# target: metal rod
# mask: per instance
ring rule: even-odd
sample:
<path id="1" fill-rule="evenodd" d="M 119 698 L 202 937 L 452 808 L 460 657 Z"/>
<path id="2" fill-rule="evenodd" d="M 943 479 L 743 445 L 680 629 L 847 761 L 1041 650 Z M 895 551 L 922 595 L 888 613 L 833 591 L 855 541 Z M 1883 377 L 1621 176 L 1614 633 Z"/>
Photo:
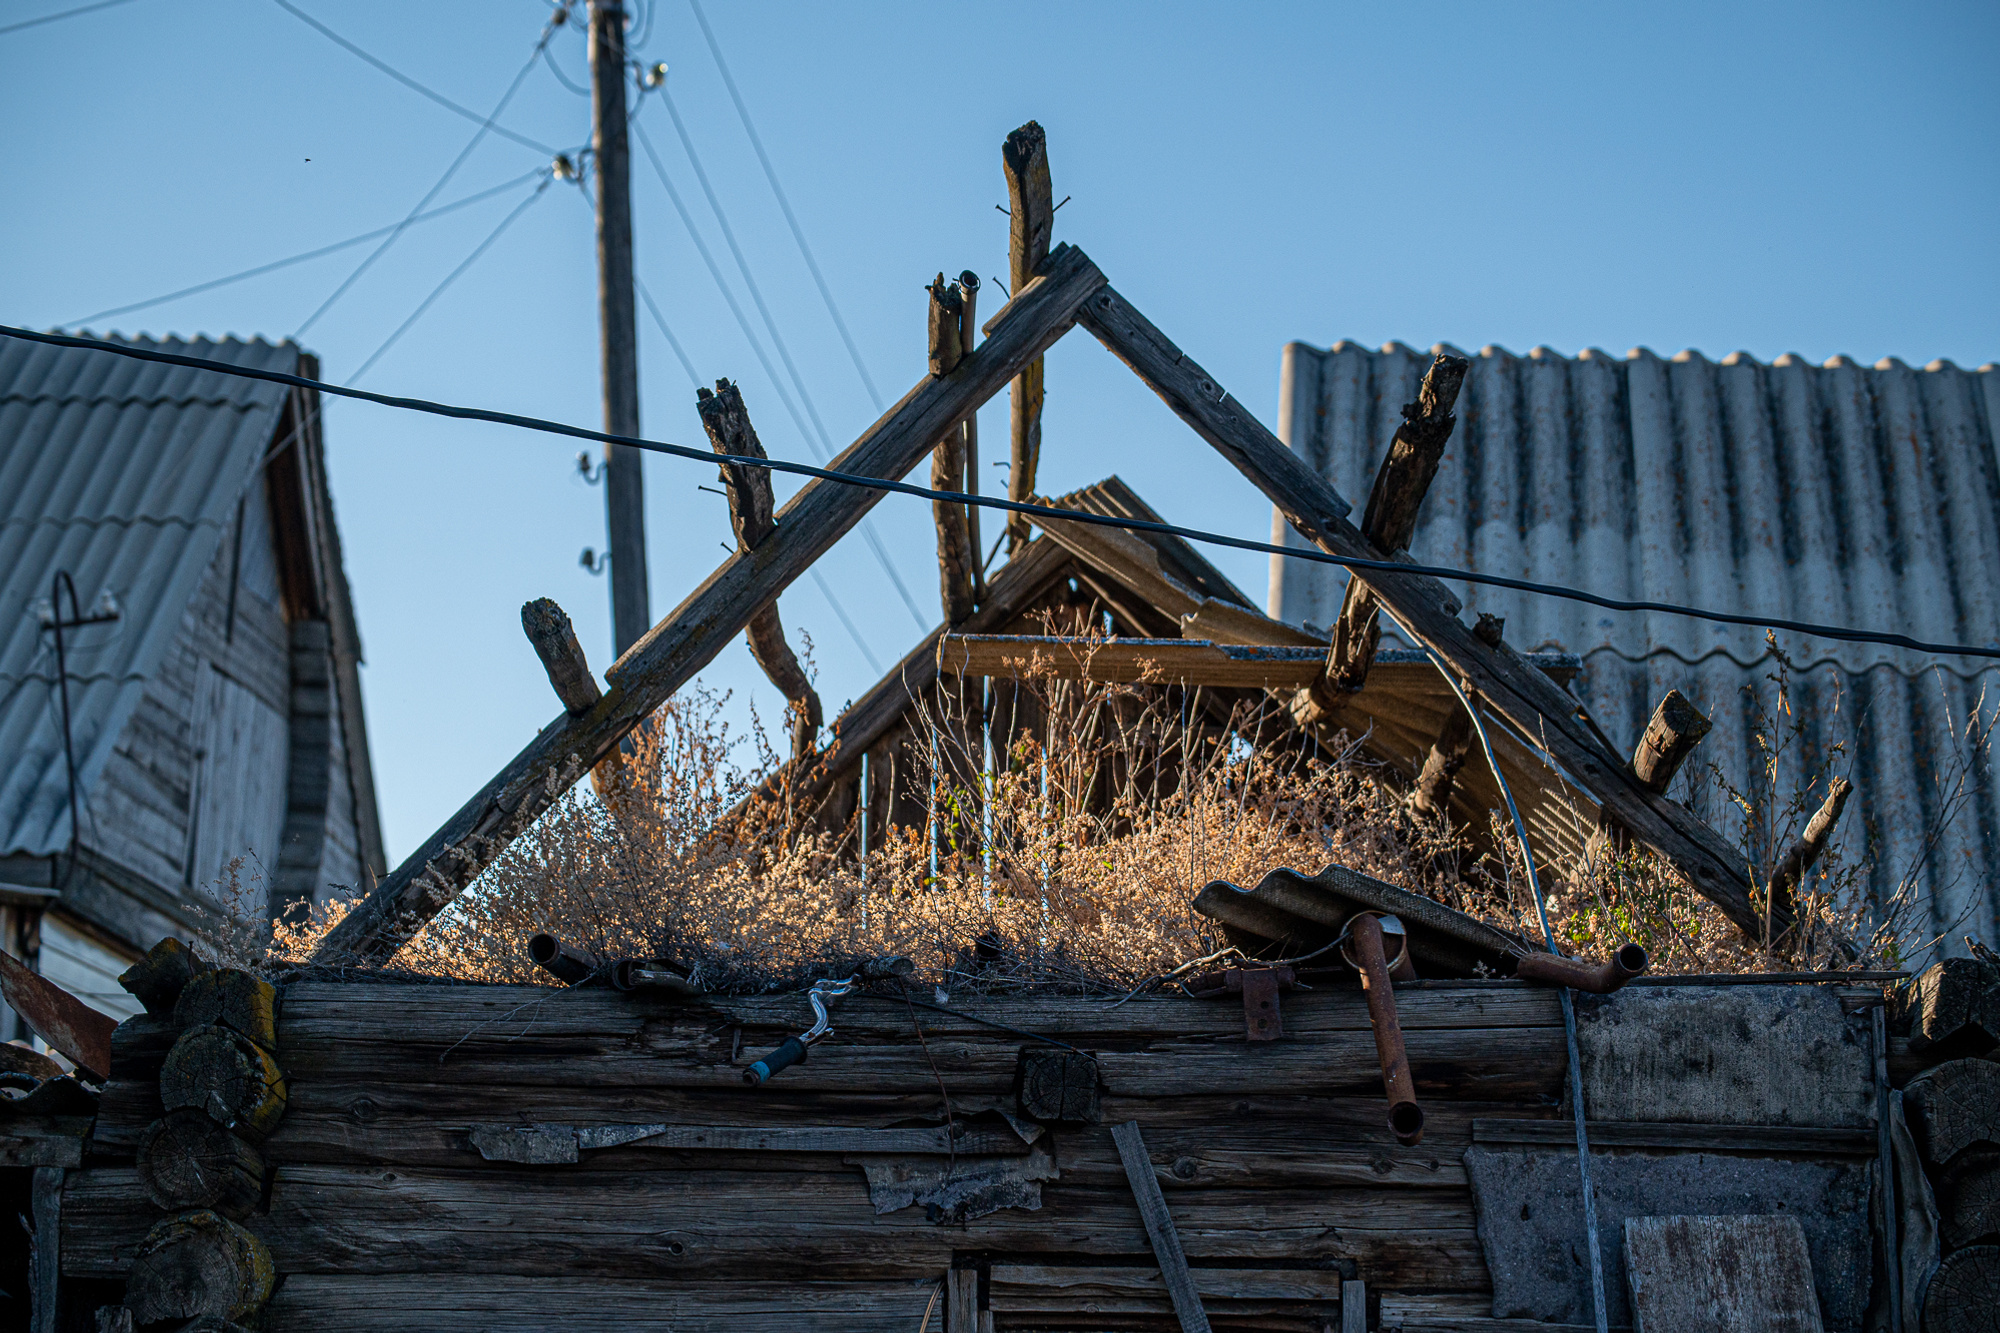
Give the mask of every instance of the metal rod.
<path id="1" fill-rule="evenodd" d="M 1636 943 L 1622 945 L 1606 962 L 1596 964 L 1551 953 L 1536 953 L 1520 958 L 1517 962 L 1515 975 L 1523 980 L 1540 981 L 1597 994 L 1610 994 L 1641 975 L 1649 964 L 1648 952 Z"/>
<path id="2" fill-rule="evenodd" d="M 1896 1187 L 1896 1174 L 1892 1147 L 1890 1089 L 1887 1061 L 1888 1041 L 1885 1004 L 1876 1004 L 1871 1011 L 1875 1079 L 1877 1086 L 1878 1125 L 1878 1149 L 1882 1181 L 1881 1190 L 1885 1262 L 1889 1284 L 1890 1333 L 1903 1333 L 1903 1309 Z"/>
<path id="3" fill-rule="evenodd" d="M 1352 918 L 1348 930 L 1375 1037 L 1388 1107 L 1388 1123 L 1399 1143 L 1415 1145 L 1423 1137 L 1424 1115 L 1416 1100 L 1405 1047 L 1396 1012 L 1380 921 L 1373 914 L 1363 913 Z"/>

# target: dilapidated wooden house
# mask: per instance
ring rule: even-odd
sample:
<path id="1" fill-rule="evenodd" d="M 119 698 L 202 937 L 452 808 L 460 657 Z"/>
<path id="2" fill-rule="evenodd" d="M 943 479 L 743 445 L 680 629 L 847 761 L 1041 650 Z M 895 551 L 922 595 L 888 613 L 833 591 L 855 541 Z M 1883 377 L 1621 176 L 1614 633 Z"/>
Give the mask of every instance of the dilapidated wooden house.
<path id="1" fill-rule="evenodd" d="M 364 886 L 386 871 L 359 682 L 360 647 L 327 480 L 319 395 L 213 371 L 148 364 L 105 352 L 8 341 L 0 345 L 0 899 L 6 949 L 114 1015 L 134 1012 L 114 977 L 162 935 L 189 933 L 196 909 L 219 910 L 229 880 L 243 892 L 230 907 L 259 915 Z M 289 342 L 136 339 L 130 344 L 313 378 L 317 361 Z"/>

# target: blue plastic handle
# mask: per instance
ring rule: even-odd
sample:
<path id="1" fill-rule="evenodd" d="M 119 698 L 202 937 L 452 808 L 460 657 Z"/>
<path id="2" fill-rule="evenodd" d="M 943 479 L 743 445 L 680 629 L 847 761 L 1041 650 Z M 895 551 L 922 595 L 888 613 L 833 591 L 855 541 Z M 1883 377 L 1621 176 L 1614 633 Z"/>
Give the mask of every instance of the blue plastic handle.
<path id="1" fill-rule="evenodd" d="M 742 1074 L 744 1082 L 753 1086 L 760 1086 L 783 1070 L 807 1059 L 808 1047 L 797 1037 L 790 1037 L 777 1048 L 745 1069 Z"/>

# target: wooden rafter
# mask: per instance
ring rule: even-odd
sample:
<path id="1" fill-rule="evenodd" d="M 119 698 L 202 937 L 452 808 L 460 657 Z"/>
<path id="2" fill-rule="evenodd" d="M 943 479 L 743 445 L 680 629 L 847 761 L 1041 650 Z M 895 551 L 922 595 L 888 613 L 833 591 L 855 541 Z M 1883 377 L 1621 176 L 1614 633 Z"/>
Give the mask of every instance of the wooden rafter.
<path id="1" fill-rule="evenodd" d="M 564 711 L 330 931 L 314 954 L 315 961 L 384 960 L 451 901 L 567 787 L 716 656 L 762 607 L 821 557 L 873 507 L 883 492 L 815 478 L 778 512 L 773 535 L 753 549 L 734 553 L 609 670 L 609 691 L 580 718 Z M 851 474 L 898 478 L 917 465 L 945 433 L 992 396 L 1071 327 L 1079 308 L 1104 286 L 1105 278 L 1083 252 L 1065 246 L 1052 253 L 1037 279 L 1021 288 L 986 327 L 987 339 L 946 378 L 926 378 L 834 460 L 833 468 Z"/>

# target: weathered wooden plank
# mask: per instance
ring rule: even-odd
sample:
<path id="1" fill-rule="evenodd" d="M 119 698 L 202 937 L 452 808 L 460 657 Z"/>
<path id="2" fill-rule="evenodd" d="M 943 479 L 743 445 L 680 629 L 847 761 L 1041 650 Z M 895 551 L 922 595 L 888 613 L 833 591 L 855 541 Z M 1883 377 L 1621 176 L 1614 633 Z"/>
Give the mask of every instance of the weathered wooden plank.
<path id="1" fill-rule="evenodd" d="M 67 1167 L 81 1164 L 83 1138 L 89 1133 L 91 1120 L 88 1116 L 23 1116 L 0 1120 L 0 1167 Z"/>
<path id="2" fill-rule="evenodd" d="M 1461 674 L 1484 704 L 1522 734 L 1546 746 L 1558 764 L 1627 830 L 1685 870 L 1694 886 L 1754 937 L 1763 929 L 1739 855 L 1722 837 L 1683 807 L 1645 790 L 1576 716 L 1576 703 L 1508 649 L 1483 644 L 1455 615 L 1456 602 L 1440 582 L 1426 576 L 1370 569 L 1364 580 L 1401 624 Z M 1108 284 L 1081 307 L 1076 319 L 1122 359 L 1190 425 L 1266 494 L 1293 527 L 1325 551 L 1347 557 L 1380 558 L 1358 529 L 1344 518 L 1350 507 L 1339 495 Z"/>
<path id="3" fill-rule="evenodd" d="M 418 985 L 299 981 L 287 989 L 280 1038 L 280 1058 L 299 1046 L 330 1042 L 385 1043 L 427 1038 L 510 1044 L 529 1034 L 552 1039 L 619 1036 L 672 1024 L 706 1029 L 731 1025 L 796 1029 L 800 1017 L 811 1017 L 803 996 L 707 997 L 699 1004 L 686 1005 L 606 988 L 567 989 L 541 986 Z M 1221 1005 L 1179 996 L 1144 996 L 1119 1005 L 1106 998 L 961 994 L 953 1004 L 969 1018 L 927 1009 L 917 1011 L 926 1033 L 1019 1044 L 1022 1038 L 985 1025 L 998 1023 L 1087 1046 L 1131 1037 L 1219 1035 L 1242 1030 Z M 1562 1027 L 1560 1007 L 1551 990 L 1519 983 L 1440 983 L 1398 988 L 1399 1021 L 1405 1030 Z M 1357 985 L 1338 984 L 1285 997 L 1287 1034 L 1303 1039 L 1322 1032 L 1370 1031 L 1365 1000 Z M 837 1040 L 901 1043 L 912 1038 L 910 1012 L 900 1003 L 876 1003 L 857 996 L 840 1002 Z M 142 1061 L 135 1018 L 132 1059 Z M 172 1043 L 170 1035 L 157 1048 L 161 1059 Z"/>
<path id="4" fill-rule="evenodd" d="M 806 570 L 871 509 L 882 493 L 815 479 L 802 488 L 777 516 L 777 532 L 753 550 L 736 552 L 608 671 L 609 692 L 581 718 L 563 712 L 330 932 L 314 956 L 321 961 L 385 958 L 448 903 L 572 782 L 726 646 L 760 608 Z M 992 323 L 987 340 L 945 379 L 926 379 L 833 461 L 837 471 L 900 478 L 947 432 L 1069 329 L 1080 305 L 1105 284 L 1103 276 L 1081 251 L 1066 247 L 1052 255 L 1035 281 L 1020 289 Z"/>
<path id="5" fill-rule="evenodd" d="M 1872 1130 L 1853 1128 L 1825 1128 L 1787 1125 L 1707 1124 L 1589 1121 L 1586 1129 L 1593 1150 L 1607 1147 L 1750 1152 L 1769 1156 L 1846 1155 L 1867 1157 L 1876 1154 L 1876 1139 Z M 1483 1144 L 1524 1144 L 1561 1147 L 1575 1145 L 1574 1121 L 1566 1119 L 1481 1119 L 1474 1120 L 1472 1141 Z"/>
<path id="6" fill-rule="evenodd" d="M 989 1272 L 988 1301 L 998 1323 L 1007 1324 L 1006 1315 L 1172 1314 L 1171 1298 L 1159 1269 L 1151 1267 L 1110 1267 L 994 1263 Z M 1339 1311 L 1343 1277 L 1341 1271 L 1273 1268 L 1227 1269 L 1196 1267 L 1189 1270 L 1193 1288 L 1218 1317 L 1287 1312 L 1304 1315 L 1307 1307 L 1325 1322 Z M 1013 1324 L 1024 1325 L 1033 1321 L 1014 1319 Z"/>
<path id="7" fill-rule="evenodd" d="M 1128 1121 L 1114 1128 L 1113 1137 L 1140 1216 L 1159 1267 L 1160 1276 L 1184 1333 L 1210 1333 L 1210 1325 L 1191 1275 L 1173 1219 L 1161 1191 L 1137 1121 Z"/>
<path id="8" fill-rule="evenodd" d="M 1629 1217 L 1624 1224 L 1624 1255 L 1634 1325 L 1645 1330 L 1699 1329 L 1722 1333 L 1823 1333 L 1805 1234 L 1797 1219 L 1789 1216 Z"/>
<path id="9" fill-rule="evenodd" d="M 636 1329 L 670 1328 L 675 1333 L 913 1333 L 943 1271 L 928 1277 L 897 1281 L 691 1282 L 674 1277 L 618 1278 L 523 1277 L 503 1274 L 290 1275 L 264 1310 L 265 1328 L 323 1333 L 461 1333 L 474 1327 L 485 1333 L 542 1333 L 555 1326 L 572 1333 L 630 1333 Z M 933 1312 L 931 1333 L 942 1326 Z"/>
<path id="10" fill-rule="evenodd" d="M 708 1050 L 694 1050 L 682 1041 L 659 1042 L 655 1049 L 633 1048 L 615 1039 L 586 1043 L 518 1038 L 511 1049 L 467 1043 L 453 1050 L 448 1041 L 295 1049 L 285 1061 L 293 1078 L 350 1081 L 370 1075 L 388 1081 L 454 1076 L 483 1084 L 554 1084 L 581 1088 L 632 1087 L 704 1088 L 746 1097 L 738 1065 L 729 1064 L 730 1041 L 719 1033 Z M 1311 1043 L 1285 1041 L 1264 1049 L 1212 1038 L 1150 1042 L 1144 1050 L 1100 1051 L 1097 1056 L 1107 1090 L 1124 1097 L 1224 1094 L 1250 1086 L 1279 1086 L 1292 1095 L 1353 1095 L 1365 1089 L 1372 1036 L 1344 1031 Z M 1415 1081 L 1427 1099 L 1461 1097 L 1485 1101 L 1530 1100 L 1561 1080 L 1563 1040 L 1559 1029 L 1473 1030 L 1407 1032 L 1406 1041 Z M 832 1039 L 816 1047 L 814 1060 L 785 1074 L 797 1091 L 920 1092 L 942 1078 L 968 1091 L 1011 1090 L 1017 1067 L 1016 1048 L 930 1036 L 927 1045 L 844 1046 Z M 744 1048 L 773 1044 L 781 1029 L 745 1030 Z"/>
<path id="11" fill-rule="evenodd" d="M 276 1172 L 269 1209 L 246 1223 L 269 1247 L 280 1272 L 295 1274 L 426 1273 L 628 1277 L 636 1271 L 713 1278 L 733 1274 L 789 1281 L 836 1271 L 858 1278 L 935 1276 L 963 1248 L 1022 1255 L 1143 1256 L 1147 1241 L 1128 1187 L 1108 1190 L 1056 1180 L 1044 1186 L 1041 1210 L 1004 1209 L 957 1226 L 937 1227 L 916 1207 L 878 1216 L 870 1205 L 863 1174 L 801 1176 L 776 1195 L 766 1173 L 626 1173 L 559 1167 L 456 1172 L 296 1165 Z M 1280 1251 L 1306 1265 L 1349 1259 L 1389 1279 L 1446 1290 L 1480 1290 L 1488 1281 L 1463 1196 L 1443 1191 L 1385 1189 L 1321 1190 L 1216 1189 L 1177 1195 L 1174 1216 L 1184 1250 L 1192 1259 L 1255 1260 Z M 63 1212 L 64 1272 L 80 1275 L 121 1276 L 159 1210 L 140 1204 L 135 1172 L 117 1167 L 72 1172 Z"/>
<path id="12" fill-rule="evenodd" d="M 32 1333 L 57 1333 L 61 1263 L 60 1242 L 65 1169 L 58 1165 L 42 1165 L 34 1169 L 30 1186 L 32 1223 L 29 1262 L 30 1312 Z"/>

